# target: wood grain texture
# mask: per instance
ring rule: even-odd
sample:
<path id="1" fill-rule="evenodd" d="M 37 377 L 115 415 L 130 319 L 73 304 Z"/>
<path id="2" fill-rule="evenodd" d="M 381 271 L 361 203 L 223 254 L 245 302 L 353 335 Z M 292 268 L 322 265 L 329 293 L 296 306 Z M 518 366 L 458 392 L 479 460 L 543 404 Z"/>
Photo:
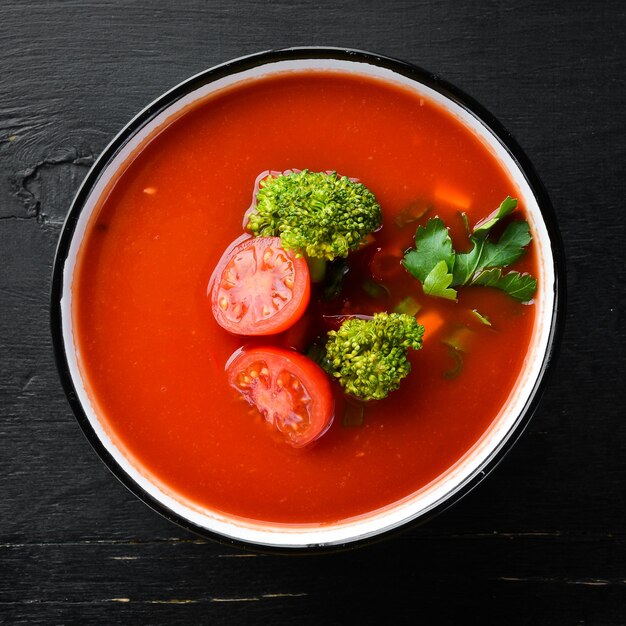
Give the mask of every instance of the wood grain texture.
<path id="1" fill-rule="evenodd" d="M 0 13 L 0 622 L 9 624 L 162 623 L 376 623 L 386 616 L 402 623 L 433 612 L 441 623 L 463 622 L 469 614 L 483 623 L 623 624 L 626 619 L 626 422 L 624 415 L 626 268 L 624 253 L 626 211 L 622 203 L 626 157 L 626 54 L 623 41 L 626 11 L 618 0 L 594 3 L 530 0 L 472 3 L 420 1 L 303 2 L 244 0 L 238 2 L 2 1 Z M 519 443 L 492 476 L 451 510 L 428 525 L 383 544 L 352 553 L 302 559 L 248 555 L 194 538 L 150 511 L 112 478 L 87 445 L 64 399 L 55 370 L 48 327 L 48 294 L 52 261 L 63 218 L 88 166 L 111 138 L 143 105 L 187 76 L 216 63 L 259 50 L 291 45 L 345 45 L 400 57 L 434 71 L 465 90 L 493 112 L 515 136 L 537 168 L 555 205 L 567 253 L 569 298 L 566 330 L 558 363 L 539 410 Z"/>
<path id="2" fill-rule="evenodd" d="M 70 615 L 80 615 L 84 620 L 107 617 L 125 623 L 158 622 L 174 619 L 183 623 L 210 613 L 214 620 L 229 623 L 250 620 L 274 623 L 335 624 L 351 623 L 355 618 L 373 624 L 384 618 L 393 622 L 415 619 L 432 611 L 440 621 L 463 621 L 467 614 L 481 615 L 481 623 L 540 623 L 544 617 L 561 617 L 565 622 L 620 623 L 619 598 L 626 582 L 618 577 L 621 566 L 610 542 L 550 535 L 445 536 L 412 537 L 351 553 L 317 558 L 282 558 L 216 551 L 213 545 L 193 540 L 170 542 L 110 542 L 13 545 L 5 561 L 9 573 L 19 573 L 11 590 L 2 595 L 2 607 L 23 619 L 63 621 Z M 441 588 L 455 596 L 456 602 L 442 602 Z M 33 588 L 31 580 L 41 580 L 45 573 L 47 584 Z M 623 549 L 622 538 L 615 544 Z"/>

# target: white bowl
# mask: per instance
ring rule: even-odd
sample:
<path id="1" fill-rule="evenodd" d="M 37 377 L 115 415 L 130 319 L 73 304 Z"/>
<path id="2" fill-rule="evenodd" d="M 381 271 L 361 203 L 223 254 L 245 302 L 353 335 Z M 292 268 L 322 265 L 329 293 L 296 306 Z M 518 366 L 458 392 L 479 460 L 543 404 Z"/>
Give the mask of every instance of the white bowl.
<path id="1" fill-rule="evenodd" d="M 185 81 L 160 97 L 135 117 L 106 148 L 88 174 L 71 207 L 59 242 L 53 274 L 51 320 L 53 338 L 60 375 L 70 403 L 83 430 L 105 464 L 131 491 L 164 516 L 201 535 L 264 549 L 293 550 L 336 548 L 356 544 L 416 521 L 422 521 L 454 502 L 474 487 L 501 458 L 524 428 L 536 406 L 557 344 L 564 312 L 564 263 L 559 236 L 550 202 L 529 161 L 501 125 L 478 104 L 457 89 L 419 68 L 399 61 L 359 51 L 327 48 L 302 48 L 267 52 L 241 58 L 205 71 Z M 153 131 L 192 103 L 222 89 L 250 79 L 284 72 L 310 70 L 327 70 L 379 78 L 405 87 L 439 104 L 472 130 L 495 155 L 518 189 L 525 207 L 538 252 L 539 276 L 534 330 L 523 369 L 505 405 L 490 427 L 470 450 L 441 476 L 412 495 L 383 509 L 354 519 L 327 525 L 281 525 L 241 520 L 213 511 L 192 507 L 165 492 L 137 469 L 107 435 L 89 398 L 79 367 L 80 355 L 74 339 L 72 316 L 72 287 L 78 250 L 98 199 L 112 176 L 130 155 Z"/>

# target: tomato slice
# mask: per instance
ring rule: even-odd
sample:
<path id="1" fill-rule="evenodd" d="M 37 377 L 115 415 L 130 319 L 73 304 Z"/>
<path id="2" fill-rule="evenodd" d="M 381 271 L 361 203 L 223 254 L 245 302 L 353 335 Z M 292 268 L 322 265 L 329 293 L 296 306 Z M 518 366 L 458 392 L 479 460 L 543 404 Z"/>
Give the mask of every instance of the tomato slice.
<path id="1" fill-rule="evenodd" d="M 212 308 L 215 319 L 222 327 L 231 333 L 245 335 L 267 335 L 279 333 L 292 326 L 303 314 L 309 302 L 310 294 L 309 270 L 305 258 L 297 258 L 295 254 L 282 248 L 278 237 L 258 237 L 238 240 L 229 247 L 219 261 L 210 283 Z"/>
<path id="2" fill-rule="evenodd" d="M 302 447 L 316 440 L 324 434 L 331 425 L 334 415 L 334 402 L 330 383 L 324 371 L 315 363 L 299 353 L 275 347 L 257 347 L 238 351 L 229 363 L 227 370 L 228 383 L 251 405 L 255 406 L 267 422 L 283 435 L 286 441 L 294 447 Z"/>

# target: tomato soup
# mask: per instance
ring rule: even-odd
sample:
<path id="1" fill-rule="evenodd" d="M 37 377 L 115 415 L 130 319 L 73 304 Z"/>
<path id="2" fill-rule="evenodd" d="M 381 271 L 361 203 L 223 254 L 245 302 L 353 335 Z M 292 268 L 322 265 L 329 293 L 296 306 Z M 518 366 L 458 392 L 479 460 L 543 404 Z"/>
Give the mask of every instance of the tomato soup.
<path id="1" fill-rule="evenodd" d="M 174 497 L 198 507 L 248 519 L 279 523 L 323 524 L 359 516 L 406 498 L 436 479 L 466 454 L 495 420 L 519 376 L 530 342 L 536 305 L 517 302 L 501 291 L 482 287 L 459 288 L 458 302 L 423 295 L 421 284 L 398 264 L 404 250 L 412 245 L 416 227 L 437 215 L 449 226 L 456 250 L 469 247 L 461 212 L 473 224 L 490 213 L 506 197 L 520 194 L 491 151 L 463 124 L 435 103 L 382 80 L 309 70 L 250 80 L 196 103 L 153 135 L 115 176 L 92 217 L 80 250 L 74 284 L 73 317 L 81 368 L 92 401 L 109 436 L 136 468 Z M 300 323 L 286 332 L 260 341 L 230 334 L 215 322 L 206 288 L 223 251 L 242 233 L 242 222 L 261 172 L 306 169 L 317 172 L 334 171 L 361 180 L 374 194 L 382 209 L 383 225 L 367 246 L 351 255 L 341 294 L 323 301 L 319 287 L 312 287 L 309 306 Z M 410 352 L 411 373 L 387 399 L 367 403 L 356 421 L 349 419 L 349 405 L 337 386 L 336 415 L 331 427 L 315 444 L 298 450 L 273 435 L 265 421 L 228 386 L 225 365 L 240 347 L 261 343 L 305 351 L 339 316 L 390 311 L 408 296 L 419 304 L 418 320 L 426 327 L 422 350 Z M 534 246 L 513 268 L 537 275 Z M 448 340 L 462 329 L 468 345 L 456 351 Z M 374 276 L 385 287 L 374 294 L 367 286 Z M 486 325 L 473 311 L 489 319 Z"/>

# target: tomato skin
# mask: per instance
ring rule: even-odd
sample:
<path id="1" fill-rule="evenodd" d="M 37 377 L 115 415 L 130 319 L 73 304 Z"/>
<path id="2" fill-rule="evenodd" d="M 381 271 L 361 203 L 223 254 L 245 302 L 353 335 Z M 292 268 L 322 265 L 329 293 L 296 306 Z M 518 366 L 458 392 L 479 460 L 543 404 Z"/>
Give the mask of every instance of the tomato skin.
<path id="1" fill-rule="evenodd" d="M 272 335 L 285 331 L 298 321 L 307 308 L 310 297 L 310 279 L 308 265 L 303 257 L 298 258 L 293 252 L 283 249 L 278 237 L 244 237 L 238 239 L 229 246 L 218 263 L 209 283 L 212 312 L 217 322 L 226 330 L 234 334 L 252 336 Z"/>
<path id="2" fill-rule="evenodd" d="M 227 365 L 228 384 L 239 393 L 251 405 L 256 407 L 267 422 L 283 435 L 284 440 L 294 447 L 301 448 L 317 440 L 329 429 L 334 417 L 334 399 L 331 386 L 326 374 L 315 362 L 296 352 L 272 346 L 239 349 L 231 358 Z"/>

